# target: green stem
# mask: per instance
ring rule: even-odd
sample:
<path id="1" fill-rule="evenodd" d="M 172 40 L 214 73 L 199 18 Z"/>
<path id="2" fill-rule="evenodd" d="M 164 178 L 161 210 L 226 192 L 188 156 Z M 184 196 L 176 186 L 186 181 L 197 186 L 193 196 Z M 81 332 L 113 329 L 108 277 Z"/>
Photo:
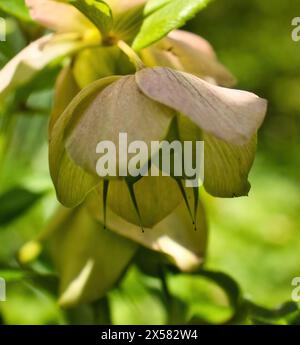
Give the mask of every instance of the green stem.
<path id="1" fill-rule="evenodd" d="M 167 281 L 166 276 L 166 274 L 164 266 L 161 266 L 159 270 L 159 276 L 161 281 L 161 285 L 164 298 L 166 302 L 166 305 L 169 306 L 171 301 L 172 297 L 169 290 Z"/>
<path id="2" fill-rule="evenodd" d="M 140 70 L 146 67 L 136 52 L 122 40 L 120 40 L 117 42 L 117 46 L 128 56 L 130 60 L 135 66 L 137 70 Z"/>

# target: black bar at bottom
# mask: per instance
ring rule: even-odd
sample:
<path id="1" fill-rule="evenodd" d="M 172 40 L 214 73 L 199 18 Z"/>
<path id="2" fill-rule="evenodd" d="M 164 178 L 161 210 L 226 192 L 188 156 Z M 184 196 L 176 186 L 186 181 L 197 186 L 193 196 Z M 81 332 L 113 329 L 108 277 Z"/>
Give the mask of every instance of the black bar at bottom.
<path id="1" fill-rule="evenodd" d="M 200 343 L 206 341 L 212 342 L 213 341 L 230 341 L 235 340 L 239 342 L 262 340 L 262 336 L 267 335 L 269 340 L 286 341 L 288 336 L 299 336 L 299 326 L 0 326 L 0 344 L 20 343 L 33 345 L 36 344 L 42 344 L 46 341 L 55 344 L 61 343 L 72 344 L 92 345 L 108 343 L 132 344 L 144 342 L 149 343 L 155 342 L 162 343 Z"/>

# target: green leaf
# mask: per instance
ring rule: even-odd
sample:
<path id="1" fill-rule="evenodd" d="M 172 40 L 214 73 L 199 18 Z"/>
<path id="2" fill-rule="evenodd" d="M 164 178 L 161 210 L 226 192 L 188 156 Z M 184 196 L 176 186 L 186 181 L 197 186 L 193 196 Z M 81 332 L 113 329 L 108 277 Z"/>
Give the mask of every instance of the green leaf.
<path id="1" fill-rule="evenodd" d="M 300 310 L 298 307 L 298 311 L 293 313 L 290 314 L 292 315 L 288 315 L 287 320 L 289 325 L 299 325 L 300 323 Z"/>
<path id="2" fill-rule="evenodd" d="M 34 193 L 28 190 L 21 188 L 14 188 L 0 195 L 0 206 L 1 204 L 0 213 L 0 226 L 6 225 L 22 215 L 40 199 L 44 195 L 41 193 Z"/>
<path id="3" fill-rule="evenodd" d="M 110 8 L 104 1 L 98 0 L 70 0 L 71 5 L 72 4 L 88 18 L 92 21 L 102 34 L 107 34 L 111 29 L 113 24 L 112 13 Z"/>
<path id="4" fill-rule="evenodd" d="M 217 272 L 209 272 L 205 271 L 201 275 L 201 270 L 192 274 L 167 274 L 167 283 L 168 289 L 172 297 L 174 297 L 183 302 L 188 309 L 184 323 L 188 322 L 190 324 L 221 324 L 228 322 L 235 313 L 236 309 L 232 302 L 237 303 L 231 300 L 237 298 L 233 296 L 237 291 L 231 292 L 227 290 L 235 290 L 236 286 L 235 282 L 229 277 Z"/>
<path id="5" fill-rule="evenodd" d="M 70 215 L 69 220 L 60 230 L 55 232 L 50 244 L 53 257 L 60 276 L 60 304 L 65 307 L 73 306 L 78 304 L 91 302 L 103 297 L 110 289 L 114 287 L 124 272 L 136 251 L 136 244 L 108 230 L 104 230 L 102 225 L 94 220 L 88 213 L 85 208 L 76 208 Z"/>
<path id="6" fill-rule="evenodd" d="M 0 268 L 0 277 L 6 281 L 6 283 L 11 283 L 18 282 L 24 280 L 27 276 L 27 274 L 25 272 L 18 269 L 8 268 L 3 268 L 5 269 Z"/>
<path id="7" fill-rule="evenodd" d="M 136 267 L 132 266 L 121 283 L 119 288 L 114 290 L 110 295 L 110 302 L 112 318 L 112 324 L 117 325 L 129 324 L 132 325 L 140 325 L 138 324 L 149 325 L 158 324 L 163 325 L 166 321 L 166 311 L 159 295 L 159 291 L 157 287 L 158 281 L 148 277 L 138 271 Z"/>
<path id="8" fill-rule="evenodd" d="M 145 12 L 144 10 L 145 15 L 149 15 L 155 11 L 159 10 L 160 9 L 165 6 L 173 0 L 149 0 L 146 5 L 145 8 Z"/>
<path id="9" fill-rule="evenodd" d="M 57 275 L 51 274 L 46 273 L 48 274 L 42 273 L 44 274 L 33 272 L 28 272 L 28 278 L 27 276 L 28 283 L 34 287 L 42 290 L 49 293 L 54 296 L 57 296 L 58 286 L 58 279 Z"/>
<path id="10" fill-rule="evenodd" d="M 121 15 L 125 14 L 129 11 L 134 10 L 141 7 L 144 7 L 148 0 L 105 0 L 105 2 L 109 5 L 112 10 L 114 17 L 117 13 L 117 15 Z"/>
<path id="11" fill-rule="evenodd" d="M 25 4 L 25 0 L 1 0 L 0 3 L 0 9 L 8 14 L 16 17 L 19 19 L 26 21 L 31 21 L 31 17 L 30 17 L 28 9 Z"/>
<path id="12" fill-rule="evenodd" d="M 147 5 L 145 13 L 146 17 L 139 33 L 135 39 L 132 47 L 137 51 L 150 45 L 167 35 L 169 32 L 182 26 L 198 12 L 207 5 L 210 0 L 184 0 L 186 1 L 178 0 L 156 1 L 158 0 L 150 1 Z M 151 14 L 147 16 L 148 12 Z"/>
<path id="13" fill-rule="evenodd" d="M 10 267 L 0 267 L 0 277 L 5 280 L 6 284 L 17 283 L 23 283 L 25 282 L 34 286 L 40 288 L 53 294 L 56 294 L 57 290 L 57 276 L 47 273 L 39 273 L 29 268 L 22 269 Z"/>

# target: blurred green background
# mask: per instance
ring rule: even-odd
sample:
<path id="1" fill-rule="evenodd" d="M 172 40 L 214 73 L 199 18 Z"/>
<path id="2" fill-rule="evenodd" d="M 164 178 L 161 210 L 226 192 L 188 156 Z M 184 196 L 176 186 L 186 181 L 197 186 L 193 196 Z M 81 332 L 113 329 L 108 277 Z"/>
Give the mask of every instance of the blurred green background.
<path id="1" fill-rule="evenodd" d="M 238 88 L 252 91 L 270 101 L 267 118 L 259 134 L 259 147 L 256 161 L 250 177 L 252 188 L 249 197 L 236 199 L 214 199 L 206 195 L 210 226 L 210 239 L 206 268 L 227 273 L 239 283 L 245 296 L 263 306 L 273 308 L 291 299 L 291 280 L 300 274 L 300 191 L 299 180 L 300 158 L 300 42 L 293 42 L 291 36 L 292 29 L 291 22 L 293 17 L 300 16 L 300 3 L 296 1 L 268 0 L 215 0 L 187 25 L 187 29 L 201 35 L 213 45 L 220 59 L 238 79 Z M 6 223 L 3 215 L 9 206 L 0 203 L 0 266 L 10 282 L 7 302 L 0 302 L 1 321 L 10 324 L 39 324 L 88 323 L 95 319 L 95 309 L 83 306 L 72 312 L 61 311 L 54 297 L 50 292 L 18 279 L 11 273 L 4 271 L 7 266 L 16 264 L 16 253 L 21 246 L 42 230 L 57 203 L 48 171 L 47 152 L 47 124 L 52 98 L 52 88 L 56 71 L 50 68 L 47 72 L 47 78 L 39 78 L 29 88 L 34 91 L 26 104 L 14 104 L 0 116 L 0 194 L 20 185 L 32 194 L 23 197 L 36 199 L 35 205 L 12 222 Z M 111 318 L 114 323 L 166 323 L 166 311 L 159 295 L 160 285 L 158 279 L 146 277 L 134 266 L 128 273 L 120 287 L 111 292 L 109 299 L 111 310 Z M 189 313 L 217 323 L 228 316 L 227 302 L 222 290 L 203 279 L 175 276 L 169 279 L 170 292 L 176 297 L 175 309 L 188 308 Z M 14 19 L 8 19 L 9 28 L 7 44 L 1 44 L 0 68 L 27 43 Z M 37 263 L 37 270 L 48 270 L 42 263 Z M 19 91 L 26 94 L 27 89 Z"/>
<path id="2" fill-rule="evenodd" d="M 289 298 L 291 290 L 291 278 L 300 274 L 300 187 L 299 183 L 300 159 L 299 151 L 300 143 L 300 44 L 292 40 L 291 35 L 292 30 L 291 21 L 300 14 L 300 3 L 296 1 L 264 0 L 255 0 L 247 1 L 231 0 L 229 1 L 215 1 L 189 25 L 189 29 L 207 38 L 214 46 L 224 64 L 232 71 L 239 81 L 238 88 L 250 90 L 269 101 L 267 118 L 259 135 L 258 155 L 250 179 L 252 187 L 249 197 L 233 200 L 213 200 L 210 212 L 211 225 L 209 259 L 209 266 L 220 268 L 235 277 L 249 296 L 260 303 L 272 305 Z"/>

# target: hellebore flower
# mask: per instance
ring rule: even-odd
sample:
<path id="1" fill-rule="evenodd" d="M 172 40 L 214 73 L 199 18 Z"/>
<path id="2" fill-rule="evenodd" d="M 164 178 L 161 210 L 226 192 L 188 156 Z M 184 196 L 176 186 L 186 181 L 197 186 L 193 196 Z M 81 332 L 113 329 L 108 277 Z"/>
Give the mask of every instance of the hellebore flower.
<path id="1" fill-rule="evenodd" d="M 59 200 L 66 206 L 73 207 L 81 203 L 92 188 L 99 184 L 96 168 L 98 156 L 96 149 L 98 142 L 111 141 L 118 147 L 119 133 L 127 133 L 128 141 L 141 140 L 150 146 L 150 141 L 166 139 L 172 120 L 178 121 L 179 137 L 194 135 L 195 130 L 199 131 L 198 138 L 203 137 L 208 143 L 208 155 L 206 162 L 211 171 L 207 170 L 204 185 L 212 195 L 229 197 L 245 195 L 250 191 L 247 176 L 253 161 L 255 144 L 254 137 L 264 118 L 266 110 L 266 102 L 252 93 L 215 86 L 190 74 L 161 67 L 145 68 L 130 76 L 105 78 L 94 83 L 81 91 L 71 102 L 53 127 L 50 143 L 50 165 L 52 177 L 57 190 Z M 131 212 L 129 202 L 125 202 L 121 197 L 127 193 L 119 186 L 116 190 L 117 198 L 108 199 L 108 203 L 117 213 L 128 221 L 146 227 L 152 227 L 168 215 L 178 204 L 181 197 L 179 188 L 171 178 L 169 184 L 162 176 L 156 186 L 150 176 L 148 195 L 152 194 L 152 201 L 143 203 L 144 191 L 133 203 Z M 185 133 L 184 121 L 188 121 L 192 131 Z M 109 189 L 114 190 L 113 185 L 121 182 L 112 180 Z M 117 160 L 117 166 L 128 162 Z M 164 189 L 168 201 L 166 204 L 163 195 Z M 146 162 L 151 157 L 144 157 Z M 130 198 L 130 190 L 126 191 Z M 142 177 L 140 184 L 146 178 Z"/>
<path id="2" fill-rule="evenodd" d="M 127 133 L 129 142 L 141 140 L 149 147 L 151 142 L 165 140 L 194 141 L 203 140 L 205 144 L 204 187 L 211 195 L 219 197 L 234 197 L 247 195 L 250 188 L 248 177 L 254 159 L 256 147 L 256 134 L 262 123 L 266 112 L 266 101 L 249 92 L 224 88 L 232 86 L 236 80 L 218 60 L 210 44 L 201 37 L 177 29 L 155 44 L 139 52 L 142 63 L 123 42 L 131 43 L 139 29 L 145 0 L 109 0 L 99 3 L 103 6 L 110 5 L 103 12 L 105 27 L 97 27 L 93 11 L 89 7 L 91 2 L 86 2 L 83 12 L 78 0 L 73 6 L 65 1 L 43 0 L 26 0 L 33 19 L 55 32 L 32 43 L 6 65 L 0 72 L 0 97 L 9 91 L 30 81 L 38 72 L 52 63 L 70 57 L 57 80 L 53 108 L 49 125 L 49 162 L 51 175 L 60 203 L 73 210 L 64 209 L 46 232 L 45 238 L 51 237 L 52 251 L 61 279 L 60 289 L 62 305 L 67 306 L 95 300 L 111 289 L 127 267 L 139 245 L 164 254 L 168 260 L 185 272 L 198 268 L 204 262 L 207 240 L 207 226 L 204 208 L 196 188 L 184 188 L 182 179 L 171 176 L 147 176 L 132 178 L 121 176 L 102 178 L 97 174 L 96 167 L 99 156 L 95 150 L 99 142 L 112 141 L 118 149 L 119 133 Z M 115 162 L 125 172 L 129 162 L 121 158 Z M 136 73 L 126 54 L 139 65 Z M 150 148 L 143 158 L 144 163 L 151 159 Z M 110 8 L 113 14 L 113 22 L 109 14 Z"/>
<path id="3" fill-rule="evenodd" d="M 98 158 L 95 149 L 100 140 L 110 140 L 116 143 L 118 132 L 126 132 L 131 140 L 143 139 L 147 142 L 156 139 L 161 140 L 167 138 L 172 122 L 177 122 L 179 140 L 205 140 L 205 175 L 204 186 L 210 194 L 223 197 L 246 195 L 250 187 L 247 177 L 253 162 L 256 145 L 256 133 L 264 118 L 266 109 L 266 102 L 252 93 L 218 87 L 190 74 L 163 67 L 142 68 L 135 75 L 108 77 L 94 82 L 82 90 L 73 98 L 67 94 L 65 99 L 56 97 L 57 112 L 50 131 L 50 169 L 59 200 L 66 206 L 71 207 L 81 204 L 88 209 L 79 213 L 87 212 L 98 222 L 97 229 L 97 249 L 101 248 L 102 224 L 120 236 L 112 239 L 116 245 L 124 246 L 124 255 L 121 260 L 114 260 L 114 266 L 120 270 L 125 267 L 120 263 L 129 262 L 137 247 L 131 246 L 133 242 L 165 254 L 178 267 L 185 272 L 199 267 L 205 255 L 207 240 L 207 225 L 202 202 L 195 196 L 193 188 L 185 188 L 183 193 L 174 177 L 146 176 L 136 180 L 130 191 L 126 178 L 112 179 L 108 182 L 96 175 L 96 163 Z M 94 280 L 97 274 L 103 274 L 106 266 L 101 258 L 101 265 L 92 266 L 90 259 L 91 237 L 84 246 L 86 250 L 85 254 L 78 255 L 78 261 L 74 267 L 70 260 L 70 255 L 76 255 L 74 246 L 68 250 L 69 255 L 65 255 L 64 259 L 72 268 L 72 274 L 66 275 L 63 263 L 58 265 L 64 273 L 64 280 L 61 286 L 61 304 L 66 305 L 92 300 L 95 295 L 102 296 L 115 281 L 115 275 L 110 275 L 105 286 L 100 285 Z M 76 86 L 72 69 L 66 68 L 57 87 L 57 94 L 68 85 L 69 91 Z M 63 241 L 57 233 L 59 239 L 55 241 L 55 249 L 60 248 L 63 253 L 68 247 L 67 236 Z M 126 238 L 132 242 L 123 242 L 122 238 Z M 79 282 L 75 289 L 73 281 Z M 141 232 L 141 224 L 146 232 Z M 87 291 L 87 281 L 91 282 Z"/>

